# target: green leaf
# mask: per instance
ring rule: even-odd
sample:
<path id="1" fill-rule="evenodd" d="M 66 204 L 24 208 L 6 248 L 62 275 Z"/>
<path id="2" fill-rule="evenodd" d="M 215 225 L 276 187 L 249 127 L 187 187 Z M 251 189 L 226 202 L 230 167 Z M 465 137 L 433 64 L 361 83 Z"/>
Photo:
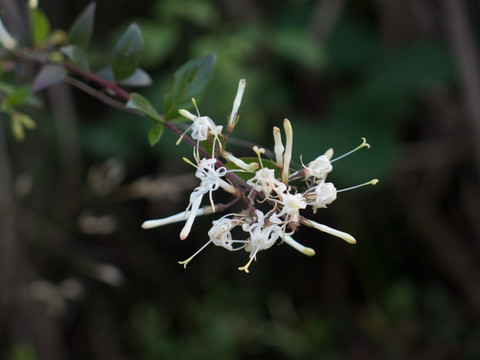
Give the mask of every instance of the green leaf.
<path id="1" fill-rule="evenodd" d="M 148 139 L 151 146 L 154 146 L 160 139 L 163 133 L 164 128 L 162 124 L 159 123 L 150 129 L 150 130 L 148 134 Z"/>
<path id="2" fill-rule="evenodd" d="M 127 78 L 135 72 L 139 64 L 143 48 L 143 40 L 141 31 L 137 24 L 133 23 L 120 38 L 117 43 L 114 50 L 113 55 L 112 67 L 115 80 L 118 82 Z"/>
<path id="3" fill-rule="evenodd" d="M 3 110 L 7 111 L 13 107 L 21 106 L 22 105 L 27 102 L 27 100 L 31 95 L 31 90 L 29 86 L 22 86 L 14 89 L 5 99 L 2 105 Z"/>
<path id="4" fill-rule="evenodd" d="M 178 117 L 178 110 L 183 108 L 188 109 L 192 107 L 191 99 L 194 98 L 199 102 L 212 76 L 213 66 L 216 58 L 216 54 L 211 54 L 205 57 L 189 61 L 176 71 L 174 75 L 175 80 L 172 89 L 164 96 L 165 114 L 165 119 L 168 120 Z"/>
<path id="5" fill-rule="evenodd" d="M 127 78 L 119 82 L 120 85 L 134 87 L 138 87 L 147 86 L 152 84 L 152 80 L 149 74 L 144 70 L 140 68 L 137 68 L 134 73 Z"/>
<path id="6" fill-rule="evenodd" d="M 127 86 L 138 87 L 151 85 L 152 80 L 149 74 L 144 70 L 140 68 L 137 68 L 132 75 L 123 80 L 119 82 L 120 85 Z M 116 81 L 115 80 L 112 67 L 108 66 L 98 71 L 96 74 L 106 80 L 112 82 Z"/>
<path id="7" fill-rule="evenodd" d="M 129 100 L 126 105 L 126 107 L 136 109 L 140 111 L 149 117 L 159 122 L 164 122 L 164 120 L 161 116 L 151 104 L 148 100 L 141 95 L 137 93 L 132 93 Z"/>
<path id="8" fill-rule="evenodd" d="M 275 162 L 262 158 L 262 163 L 264 167 L 275 170 L 275 177 L 278 178 L 280 177 L 280 173 L 278 167 Z M 244 172 L 236 172 L 235 174 L 243 180 L 247 181 L 254 177 L 256 173 Z M 241 160 L 248 164 L 255 163 L 259 162 L 257 157 L 240 157 Z M 225 167 L 229 170 L 236 170 L 241 169 L 237 165 L 229 161 L 225 162 Z"/>
<path id="9" fill-rule="evenodd" d="M 25 114 L 19 113 L 18 117 L 18 121 L 21 123 L 24 128 L 32 130 L 32 129 L 36 128 L 36 124 L 31 117 Z"/>
<path id="10" fill-rule="evenodd" d="M 35 96 L 31 93 L 31 90 L 29 90 L 29 94 L 28 98 L 24 101 L 24 104 L 27 105 L 38 108 L 42 108 L 44 106 L 43 105 L 40 99 Z M 5 97 L 5 98 L 16 91 L 18 91 L 18 87 L 16 87 L 10 84 L 3 82 L 0 81 L 0 93 L 6 96 Z"/>
<path id="11" fill-rule="evenodd" d="M 62 53 L 68 57 L 72 62 L 73 63 L 79 67 L 87 71 L 89 71 L 89 65 L 87 56 L 83 49 L 78 46 L 74 45 L 67 45 L 69 46 L 65 46 L 60 49 Z"/>
<path id="12" fill-rule="evenodd" d="M 11 130 L 14 137 L 17 141 L 23 141 L 25 137 L 25 132 L 21 122 L 17 120 L 12 116 L 11 121 Z"/>
<path id="13" fill-rule="evenodd" d="M 77 46 L 86 51 L 90 43 L 93 30 L 95 10 L 96 8 L 96 3 L 92 1 L 87 7 L 78 17 L 72 25 L 69 31 L 68 36 L 68 44 Z"/>
<path id="14" fill-rule="evenodd" d="M 34 47 L 38 47 L 44 44 L 48 37 L 50 33 L 50 24 L 48 19 L 40 9 L 36 8 L 31 10 L 31 31 Z"/>
<path id="15" fill-rule="evenodd" d="M 35 122 L 31 118 L 31 117 L 25 114 L 16 112 L 12 112 L 11 117 L 11 127 L 12 133 L 16 140 L 20 141 L 24 140 L 25 134 L 25 129 L 34 129 L 36 126 Z"/>
<path id="16" fill-rule="evenodd" d="M 64 79 L 67 74 L 67 70 L 63 66 L 57 65 L 47 65 L 44 67 L 42 69 L 34 80 L 32 90 L 35 92 L 60 82 Z"/>

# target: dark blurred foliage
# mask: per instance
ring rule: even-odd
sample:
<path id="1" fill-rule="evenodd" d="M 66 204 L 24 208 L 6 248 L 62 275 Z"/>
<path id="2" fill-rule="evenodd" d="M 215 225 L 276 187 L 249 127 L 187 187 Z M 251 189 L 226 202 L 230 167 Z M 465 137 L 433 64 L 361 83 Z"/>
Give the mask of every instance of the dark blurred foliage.
<path id="1" fill-rule="evenodd" d="M 14 141 L 2 122 L 0 145 L 0 259 L 1 267 L 0 358 L 9 360 L 60 359 L 472 359 L 480 358 L 480 186 L 480 149 L 479 2 L 462 0 L 392 0 L 384 1 L 308 0 L 270 1 L 201 0 L 98 1 L 94 48 L 90 54 L 97 69 L 108 63 L 114 40 L 134 20 L 144 32 L 146 49 L 142 66 L 152 74 L 155 85 L 141 92 L 160 108 L 175 69 L 190 59 L 216 51 L 218 57 L 212 84 L 198 107 L 220 124 L 230 111 L 239 78 L 248 79 L 236 137 L 271 147 L 271 128 L 288 116 L 293 125 L 295 160 L 309 160 L 333 146 L 337 155 L 355 147 L 364 135 L 373 146 L 336 163 L 331 177 L 339 189 L 378 177 L 380 184 L 341 194 L 337 202 L 315 216 L 321 222 L 353 234 L 359 242 L 354 246 L 312 230 L 301 230 L 296 239 L 318 252 L 310 259 L 284 245 L 260 254 L 249 275 L 236 270 L 246 262 L 247 254 L 209 247 L 185 269 L 176 262 L 187 258 L 204 243 L 212 217 L 198 218 L 192 235 L 183 242 L 178 239 L 181 224 L 148 231 L 140 229 L 142 221 L 183 211 L 194 183 L 192 168 L 182 162 L 182 156 L 192 156 L 187 145 L 174 146 L 177 137 L 166 133 L 160 144 L 150 148 L 146 137 L 151 121 L 113 109 L 65 85 L 57 85 L 42 95 L 47 109 L 32 114 L 39 126 L 22 144 Z M 87 1 L 40 0 L 40 5 L 56 27 L 67 29 Z M 236 151 L 251 154 L 240 146 Z"/>

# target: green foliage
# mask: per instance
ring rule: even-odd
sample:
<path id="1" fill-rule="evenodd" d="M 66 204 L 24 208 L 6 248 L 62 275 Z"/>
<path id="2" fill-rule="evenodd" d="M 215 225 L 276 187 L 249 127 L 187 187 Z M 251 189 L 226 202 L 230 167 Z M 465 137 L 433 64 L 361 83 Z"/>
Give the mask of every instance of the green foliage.
<path id="1" fill-rule="evenodd" d="M 69 45 L 61 48 L 61 52 L 69 58 L 72 62 L 74 64 L 86 71 L 89 71 L 89 64 L 88 59 L 86 54 L 81 47 L 74 45 Z"/>
<path id="2" fill-rule="evenodd" d="M 279 58 L 290 61 L 294 64 L 301 64 L 311 71 L 320 71 L 325 65 L 327 61 L 324 45 L 319 39 L 311 34 L 307 31 L 296 28 L 285 28 L 283 29 L 279 29 L 272 34 L 272 50 Z"/>
<path id="3" fill-rule="evenodd" d="M 37 353 L 35 348 L 32 344 L 26 343 L 19 343 L 13 347 L 7 356 L 6 360 L 37 360 L 38 358 Z"/>
<path id="4" fill-rule="evenodd" d="M 32 89 L 36 92 L 55 84 L 60 82 L 64 80 L 67 75 L 67 70 L 61 65 L 51 64 L 43 67 L 37 75 L 33 83 Z"/>
<path id="5" fill-rule="evenodd" d="M 115 80 L 118 82 L 127 78 L 133 74 L 138 67 L 142 55 L 143 47 L 143 39 L 141 31 L 137 24 L 132 23 L 118 41 L 116 45 L 113 53 L 112 68 Z"/>
<path id="6" fill-rule="evenodd" d="M 68 42 L 70 45 L 74 45 L 84 50 L 88 48 L 90 43 L 93 31 L 95 11 L 96 7 L 96 3 L 92 1 L 87 7 L 78 17 L 72 25 L 68 33 Z"/>
<path id="7" fill-rule="evenodd" d="M 47 39 L 50 34 L 50 23 L 48 19 L 40 9 L 36 8 L 31 10 L 30 14 L 31 16 L 31 34 L 34 46 L 37 47 L 41 47 L 45 43 Z"/>
<path id="8" fill-rule="evenodd" d="M 189 61 L 175 72 L 174 77 L 174 83 L 172 89 L 164 96 L 165 120 L 171 120 L 177 118 L 179 109 L 192 109 L 192 104 L 191 99 L 194 98 L 199 102 L 207 86 L 211 79 L 213 67 L 216 57 L 215 53 L 205 57 Z"/>
<path id="9" fill-rule="evenodd" d="M 141 95 L 137 93 L 132 93 L 129 100 L 126 105 L 126 107 L 135 109 L 139 110 L 144 114 L 154 120 L 158 122 L 164 122 L 164 119 L 162 117 L 146 98 Z"/>
<path id="10" fill-rule="evenodd" d="M 151 146 L 154 146 L 160 139 L 162 135 L 164 130 L 164 127 L 161 123 L 157 124 L 151 128 L 148 134 L 148 139 Z"/>
<path id="11" fill-rule="evenodd" d="M 12 108 L 17 107 L 24 104 L 28 99 L 31 95 L 31 90 L 29 84 L 24 86 L 20 86 L 12 88 L 12 91 L 9 92 L 2 104 L 2 111 L 8 111 Z"/>
<path id="12" fill-rule="evenodd" d="M 23 141 L 25 137 L 25 129 L 34 129 L 36 126 L 35 122 L 31 118 L 31 117 L 25 114 L 15 111 L 10 112 L 11 118 L 11 127 L 12 133 L 14 137 L 17 141 Z"/>

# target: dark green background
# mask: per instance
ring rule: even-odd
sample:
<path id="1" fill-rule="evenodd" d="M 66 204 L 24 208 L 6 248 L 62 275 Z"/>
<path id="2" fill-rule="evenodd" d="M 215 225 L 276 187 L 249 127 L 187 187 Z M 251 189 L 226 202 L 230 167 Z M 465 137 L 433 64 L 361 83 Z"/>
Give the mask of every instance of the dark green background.
<path id="1" fill-rule="evenodd" d="M 337 156 L 357 146 L 364 136 L 372 146 L 336 163 L 330 178 L 339 189 L 378 177 L 379 185 L 344 193 L 330 206 L 313 217 L 318 221 L 355 235 L 358 243 L 354 246 L 310 229 L 302 229 L 295 238 L 318 253 L 311 259 L 284 245 L 259 253 L 249 275 L 236 270 L 247 261 L 247 254 L 209 247 L 185 269 L 177 264 L 205 243 L 212 216 L 197 219 L 192 234 L 183 242 L 178 239 L 181 224 L 148 231 L 140 229 L 142 221 L 181 212 L 187 205 L 193 170 L 180 159 L 192 153 L 186 144 L 175 147 L 176 136 L 165 132 L 161 142 L 151 149 L 146 136 L 152 121 L 113 109 L 75 89 L 55 87 L 40 95 L 46 102 L 45 110 L 31 114 L 38 126 L 21 144 L 14 141 L 2 120 L 2 171 L 8 180 L 0 191 L 11 202 L 2 202 L 0 241 L 13 238 L 15 246 L 0 253 L 0 261 L 15 274 L 11 283 L 1 283 L 0 357 L 8 360 L 63 359 L 473 359 L 480 357 L 480 242 L 479 130 L 480 81 L 477 62 L 479 3 L 475 1 L 390 0 L 386 1 L 306 0 L 274 1 L 187 0 L 131 1 L 98 1 L 93 41 L 89 55 L 93 70 L 108 65 L 116 39 L 135 20 L 144 34 L 145 50 L 141 64 L 152 76 L 155 84 L 140 91 L 161 111 L 164 94 L 172 84 L 173 72 L 188 60 L 214 52 L 218 55 L 213 79 L 199 106 L 201 113 L 225 125 L 240 77 L 248 79 L 235 137 L 272 148 L 271 128 L 289 117 L 294 130 L 294 161 L 309 161 L 333 146 Z M 88 2 L 43 0 L 39 3 L 55 28 L 67 29 Z M 109 216 L 115 226 L 103 235 L 81 222 L 88 216 Z M 73 299 L 62 299 L 62 286 L 71 283 L 81 286 L 81 294 Z M 98 178 L 114 181 L 103 193 L 98 188 Z M 105 264 L 114 266 L 113 278 L 100 274 Z M 246 148 L 231 147 L 237 154 L 252 155 Z M 146 179 L 157 181 L 148 192 Z"/>

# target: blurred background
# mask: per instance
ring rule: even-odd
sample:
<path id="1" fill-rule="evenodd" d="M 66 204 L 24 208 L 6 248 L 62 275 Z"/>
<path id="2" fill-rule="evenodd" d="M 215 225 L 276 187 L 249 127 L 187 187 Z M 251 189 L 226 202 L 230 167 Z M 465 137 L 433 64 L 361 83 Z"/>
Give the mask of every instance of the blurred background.
<path id="1" fill-rule="evenodd" d="M 356 236 L 356 246 L 311 229 L 302 229 L 295 238 L 318 253 L 311 259 L 284 245 L 259 254 L 248 275 L 236 269 L 248 260 L 245 252 L 230 253 L 211 245 L 184 269 L 176 261 L 186 259 L 204 244 L 213 216 L 198 218 L 187 241 L 179 241 L 180 223 L 147 231 L 139 227 L 144 220 L 163 217 L 184 210 L 195 181 L 192 168 L 182 161 L 182 156 L 192 157 L 188 145 L 174 146 L 177 136 L 165 133 L 160 143 L 151 148 L 146 137 L 152 121 L 110 107 L 67 85 L 57 85 L 39 94 L 46 107 L 30 113 L 38 125 L 22 142 L 15 141 L 5 120 L 0 127 L 0 358 L 10 360 L 119 359 L 480 359 L 480 88 L 479 35 L 480 2 L 471 0 L 287 0 L 283 1 L 223 0 L 102 0 L 97 3 L 94 42 L 89 53 L 93 70 L 108 65 L 116 38 L 135 20 L 143 31 L 145 50 L 141 66 L 153 76 L 153 85 L 140 91 L 161 111 L 163 96 L 173 83 L 173 72 L 186 61 L 215 52 L 217 56 L 214 77 L 199 106 L 201 113 L 223 124 L 230 111 L 240 77 L 248 79 L 235 137 L 272 148 L 271 128 L 289 117 L 294 129 L 294 158 L 309 161 L 333 146 L 337 156 L 357 146 L 364 136 L 372 146 L 338 162 L 329 178 L 340 189 L 378 177 L 380 184 L 344 193 L 314 219 Z M 55 28 L 67 29 L 89 2 L 82 0 L 40 0 L 40 5 Z M 27 24 L 20 1 L 2 0 L 0 6 L 18 37 Z M 252 155 L 246 147 L 231 147 L 237 154 Z"/>

